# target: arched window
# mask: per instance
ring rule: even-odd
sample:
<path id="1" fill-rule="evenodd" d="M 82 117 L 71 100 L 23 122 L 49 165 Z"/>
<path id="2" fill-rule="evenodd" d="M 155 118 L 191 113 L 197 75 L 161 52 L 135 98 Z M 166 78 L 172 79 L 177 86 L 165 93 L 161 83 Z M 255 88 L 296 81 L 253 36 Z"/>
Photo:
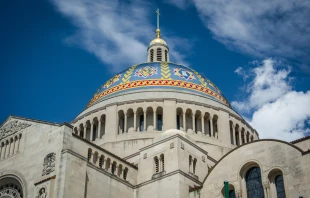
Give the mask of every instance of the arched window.
<path id="1" fill-rule="evenodd" d="M 167 60 L 168 53 L 167 49 L 166 51 L 165 49 L 165 60 L 167 63 L 168 58 Z"/>
<path id="2" fill-rule="evenodd" d="M 107 159 L 105 163 L 105 168 L 107 171 L 110 167 L 110 160 L 111 162 L 110 158 L 107 158 Z"/>
<path id="3" fill-rule="evenodd" d="M 154 49 L 151 49 L 150 52 L 150 62 L 153 62 L 154 60 Z"/>
<path id="4" fill-rule="evenodd" d="M 159 171 L 159 161 L 157 156 L 155 156 L 154 159 L 155 173 L 158 173 Z"/>
<path id="5" fill-rule="evenodd" d="M 157 48 L 157 61 L 162 61 L 162 49 L 161 48 Z"/>
<path id="6" fill-rule="evenodd" d="M 102 154 L 99 160 L 99 167 L 102 168 L 104 159 L 104 156 Z"/>
<path id="7" fill-rule="evenodd" d="M 254 140 L 254 137 L 252 135 L 251 137 L 251 142 L 255 141 Z"/>
<path id="8" fill-rule="evenodd" d="M 180 115 L 177 115 L 176 119 L 177 121 L 177 129 L 180 130 Z"/>
<path id="9" fill-rule="evenodd" d="M 139 128 L 140 132 L 144 130 L 144 115 L 140 115 L 139 120 L 140 118 L 140 124 Z"/>
<path id="10" fill-rule="evenodd" d="M 123 179 L 126 180 L 128 172 L 128 168 L 126 167 L 124 170 L 123 175 Z"/>
<path id="11" fill-rule="evenodd" d="M 287 197 L 285 195 L 285 190 L 284 186 L 283 177 L 282 175 L 279 175 L 275 177 L 275 183 L 277 195 L 277 198 L 283 198 Z"/>
<path id="12" fill-rule="evenodd" d="M 193 156 L 189 155 L 189 172 L 192 172 L 192 157 Z"/>
<path id="13" fill-rule="evenodd" d="M 164 165 L 164 154 L 162 154 L 160 155 L 161 165 L 161 171 L 164 171 L 165 170 Z"/>
<path id="14" fill-rule="evenodd" d="M 11 177 L 5 177 L 1 179 L 0 180 L 0 196 L 4 198 L 6 197 L 10 198 L 11 197 L 21 198 L 25 195 L 23 195 L 23 191 L 22 187 L 21 182 L 17 177 L 13 176 Z M 43 186 L 40 190 L 43 188 L 44 188 Z M 45 187 L 45 191 L 46 191 L 46 187 Z M 35 193 L 40 193 L 38 192 L 37 192 Z"/>
<path id="15" fill-rule="evenodd" d="M 162 131 L 162 116 L 163 115 L 159 114 L 157 116 L 157 129 L 158 131 Z"/>
<path id="16" fill-rule="evenodd" d="M 196 168 L 197 159 L 195 158 L 193 162 L 193 174 L 195 174 Z"/>
<path id="17" fill-rule="evenodd" d="M 264 198 L 264 190 L 262 184 L 260 168 L 258 167 L 252 167 L 247 171 L 245 179 L 246 181 L 247 197 L 252 198 Z"/>
<path id="18" fill-rule="evenodd" d="M 89 148 L 88 150 L 88 154 L 87 157 L 88 161 L 90 161 L 92 152 L 92 149 Z"/>
<path id="19" fill-rule="evenodd" d="M 112 163 L 111 173 L 114 174 L 115 174 L 116 166 L 117 165 L 115 161 Z"/>
<path id="20" fill-rule="evenodd" d="M 236 198 L 235 193 L 235 191 L 234 190 L 230 190 L 229 193 L 229 198 Z"/>

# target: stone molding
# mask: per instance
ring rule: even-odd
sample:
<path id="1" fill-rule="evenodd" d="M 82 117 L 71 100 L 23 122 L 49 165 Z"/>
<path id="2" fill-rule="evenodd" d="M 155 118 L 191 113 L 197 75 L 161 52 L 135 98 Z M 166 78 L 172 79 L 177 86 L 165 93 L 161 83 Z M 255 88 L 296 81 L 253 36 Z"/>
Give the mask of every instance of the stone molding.
<path id="1" fill-rule="evenodd" d="M 0 139 L 4 138 L 15 133 L 24 129 L 30 126 L 31 126 L 31 124 L 24 122 L 22 122 L 18 120 L 13 120 L 8 122 L 2 126 L 1 125 L 0 132 Z"/>

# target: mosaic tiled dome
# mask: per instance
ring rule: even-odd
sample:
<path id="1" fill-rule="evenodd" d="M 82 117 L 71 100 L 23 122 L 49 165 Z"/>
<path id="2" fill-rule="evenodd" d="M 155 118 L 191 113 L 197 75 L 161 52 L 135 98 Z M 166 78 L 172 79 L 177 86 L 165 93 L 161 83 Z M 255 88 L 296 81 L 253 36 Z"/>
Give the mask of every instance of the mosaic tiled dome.
<path id="1" fill-rule="evenodd" d="M 97 103 L 113 96 L 127 92 L 136 90 L 140 89 L 173 89 L 177 90 L 190 92 L 210 98 L 230 107 L 229 103 L 222 94 L 220 90 L 208 79 L 204 77 L 194 70 L 188 67 L 172 63 L 162 62 L 149 62 L 133 66 L 121 72 L 110 79 L 101 86 L 97 91 L 94 96 L 88 104 L 87 107 L 89 107 Z"/>

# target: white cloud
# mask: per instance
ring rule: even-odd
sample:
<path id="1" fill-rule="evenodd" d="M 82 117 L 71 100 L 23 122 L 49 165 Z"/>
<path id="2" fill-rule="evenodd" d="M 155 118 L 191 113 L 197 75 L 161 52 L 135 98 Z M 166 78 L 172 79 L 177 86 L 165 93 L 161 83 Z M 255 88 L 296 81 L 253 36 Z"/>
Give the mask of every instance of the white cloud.
<path id="1" fill-rule="evenodd" d="M 165 0 L 163 1 L 169 4 L 171 4 L 179 8 L 180 9 L 184 10 L 190 5 L 190 1 L 186 0 Z"/>
<path id="2" fill-rule="evenodd" d="M 259 0 L 255 1 L 243 0 L 192 0 L 201 18 L 205 25 L 213 34 L 215 39 L 227 46 L 230 49 L 239 51 L 259 58 L 272 57 L 276 57 L 290 60 L 293 64 L 297 63 L 304 71 L 310 72 L 310 49 L 309 45 L 310 41 L 310 20 L 306 20 L 310 18 L 310 1 L 300 0 Z M 178 7 L 180 7 L 182 0 L 170 0 L 170 3 L 174 3 Z"/>
<path id="3" fill-rule="evenodd" d="M 138 63 L 145 62 L 147 57 L 147 48 L 149 43 L 155 36 L 155 26 L 150 23 L 156 19 L 155 10 L 152 10 L 153 7 L 147 2 L 140 0 L 127 1 L 109 0 L 51 0 L 56 6 L 60 13 L 68 17 L 78 29 L 75 34 L 66 39 L 67 43 L 76 44 L 94 54 L 102 61 L 112 66 L 109 70 L 117 71 Z M 172 33 L 162 31 L 165 39 L 169 45 L 171 58 L 178 62 L 184 62 L 185 54 L 177 50 L 180 44 L 184 40 L 189 43 L 185 38 L 171 38 L 167 35 Z"/>
<path id="4" fill-rule="evenodd" d="M 259 133 L 261 138 L 271 138 L 289 141 L 303 137 L 305 133 L 310 133 L 310 129 L 306 127 L 306 123 L 309 123 L 310 117 L 310 109 L 308 108 L 310 105 L 310 91 L 304 92 L 297 92 L 292 90 L 290 74 L 290 68 L 281 69 L 276 61 L 270 59 L 266 59 L 261 63 L 257 63 L 258 66 L 248 72 L 254 77 L 250 81 L 245 92 L 247 96 L 245 100 L 233 101 L 232 106 L 243 114 L 249 114 L 251 118 L 248 119 L 251 126 L 253 126 Z M 238 69 L 237 71 L 244 70 L 245 69 Z"/>

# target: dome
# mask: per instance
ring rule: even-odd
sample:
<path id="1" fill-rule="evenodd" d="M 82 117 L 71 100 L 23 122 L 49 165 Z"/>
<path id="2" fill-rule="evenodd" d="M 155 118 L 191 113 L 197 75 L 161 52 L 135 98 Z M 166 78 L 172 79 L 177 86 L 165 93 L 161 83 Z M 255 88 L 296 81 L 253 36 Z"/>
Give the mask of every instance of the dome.
<path id="1" fill-rule="evenodd" d="M 167 43 L 161 38 L 156 38 L 152 40 L 150 44 L 150 46 L 156 44 L 160 44 L 167 45 Z"/>
<path id="2" fill-rule="evenodd" d="M 160 89 L 160 91 L 167 91 L 186 92 L 186 93 L 199 95 L 216 101 L 230 107 L 228 102 L 217 87 L 209 80 L 191 68 L 173 63 L 161 62 L 149 62 L 133 66 L 119 73 L 110 79 L 101 86 L 94 95 L 88 104 L 87 108 L 104 100 L 117 95 L 121 95 L 136 90 L 150 90 Z"/>

